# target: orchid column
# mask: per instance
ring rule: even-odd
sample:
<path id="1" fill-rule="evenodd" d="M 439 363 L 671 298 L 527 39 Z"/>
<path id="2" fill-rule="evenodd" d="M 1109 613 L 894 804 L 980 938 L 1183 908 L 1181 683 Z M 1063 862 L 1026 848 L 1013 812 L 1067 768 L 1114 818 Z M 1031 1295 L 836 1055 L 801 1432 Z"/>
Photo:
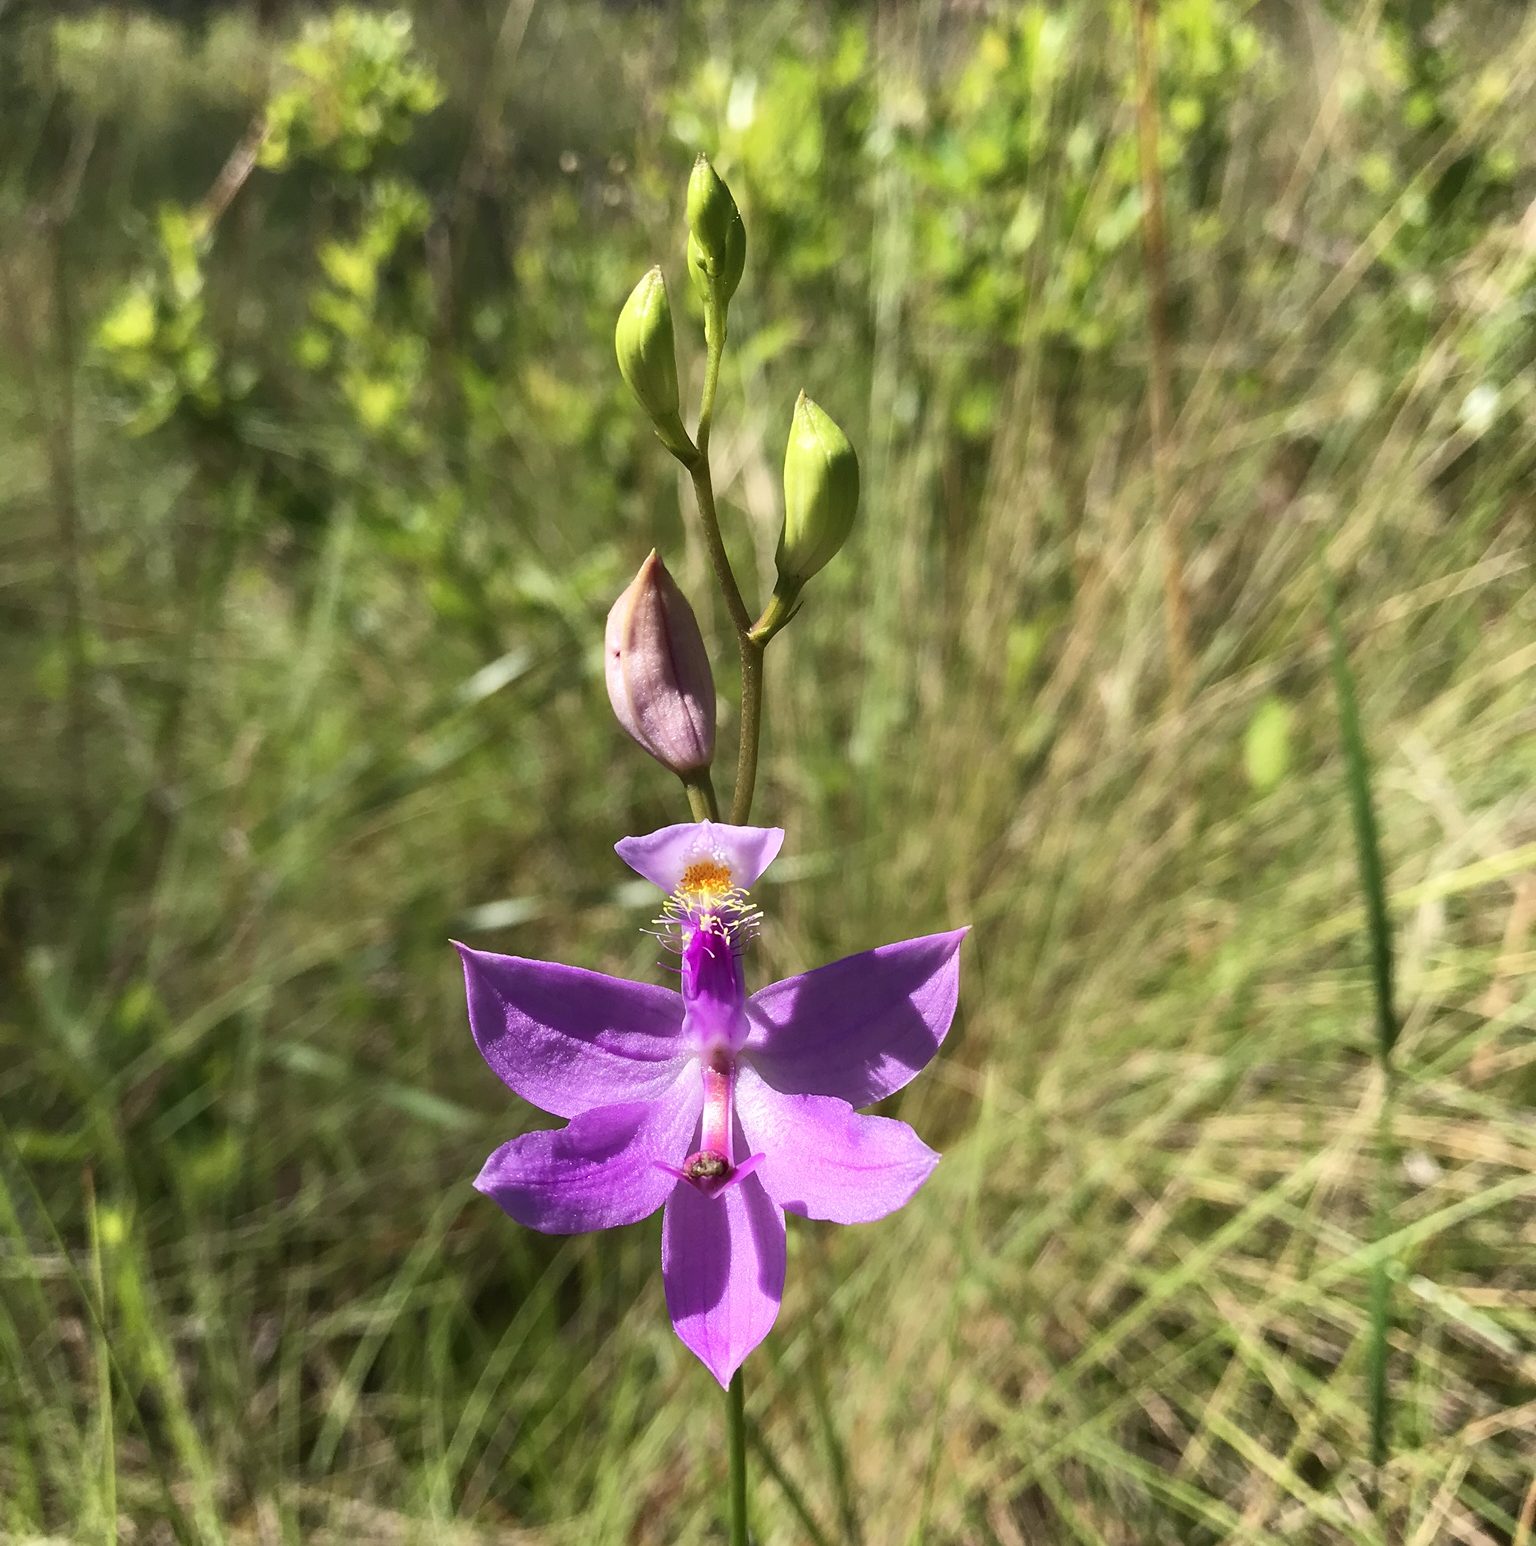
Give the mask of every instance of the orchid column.
<path id="1" fill-rule="evenodd" d="M 678 990 L 460 946 L 473 1036 L 490 1067 L 518 1095 L 567 1124 L 512 1140 L 490 1156 L 475 1184 L 521 1224 L 558 1234 L 631 1224 L 663 1208 L 662 1268 L 667 1308 L 679 1337 L 727 1391 L 730 1542 L 747 1546 L 742 1363 L 775 1324 L 785 1277 L 785 1213 L 850 1224 L 877 1220 L 910 1200 L 939 1160 L 906 1124 L 856 1111 L 900 1089 L 927 1064 L 947 1034 L 956 1007 L 961 929 L 877 947 L 748 994 L 746 960 L 762 916 L 751 891 L 784 842 L 783 829 L 747 826 L 756 781 L 765 646 L 799 609 L 804 587 L 848 539 L 859 499 L 857 458 L 840 428 L 802 393 L 794 408 L 784 471 L 784 512 L 773 595 L 753 622 L 721 537 L 707 453 L 730 302 L 744 271 L 745 237 L 735 200 L 702 156 L 688 186 L 688 267 L 704 306 L 706 359 L 701 407 L 692 437 L 681 420 L 670 301 L 659 267 L 643 277 L 622 310 L 615 339 L 620 368 L 664 444 L 690 473 L 703 534 L 736 636 L 742 675 L 742 714 L 730 824 L 720 823 L 712 777 L 716 697 L 707 649 L 691 606 L 653 550 L 609 613 L 604 670 L 613 711 L 632 739 L 681 779 L 694 820 L 619 841 L 617 854 L 664 895 L 653 931 L 677 957 Z"/>

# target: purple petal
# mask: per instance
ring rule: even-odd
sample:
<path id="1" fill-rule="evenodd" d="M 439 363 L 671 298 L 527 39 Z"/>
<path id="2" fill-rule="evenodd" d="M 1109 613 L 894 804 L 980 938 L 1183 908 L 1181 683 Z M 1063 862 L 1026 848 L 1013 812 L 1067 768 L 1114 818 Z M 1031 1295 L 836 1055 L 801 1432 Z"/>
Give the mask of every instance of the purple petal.
<path id="1" fill-rule="evenodd" d="M 458 945 L 464 968 L 470 1023 L 477 1044 L 492 1070 L 518 1095 L 551 1114 L 568 1118 L 596 1108 L 656 1098 L 672 1084 L 687 1050 L 680 1035 L 684 1009 L 680 995 L 662 987 L 636 983 L 564 965 L 481 952 Z"/>
<path id="2" fill-rule="evenodd" d="M 842 1099 L 774 1091 L 753 1069 L 745 1068 L 739 1073 L 736 1096 L 738 1117 L 748 1142 L 765 1153 L 759 1172 L 764 1189 L 783 1208 L 809 1217 L 847 1224 L 873 1221 L 897 1210 L 913 1196 L 940 1160 L 906 1123 L 874 1116 L 860 1116 Z"/>
<path id="3" fill-rule="evenodd" d="M 503 1145 L 489 1158 L 475 1182 L 476 1189 L 493 1198 L 515 1221 L 547 1233 L 575 1233 L 630 1224 L 651 1215 L 665 1200 L 676 1183 L 658 1164 L 683 1158 L 702 1105 L 702 1084 L 691 1070 L 684 1070 L 670 1090 L 657 1100 L 595 1108 L 576 1116 L 563 1128 L 532 1133 Z"/>
<path id="4" fill-rule="evenodd" d="M 705 1364 L 723 1388 L 771 1328 L 778 1313 L 785 1276 L 785 1230 L 783 1214 L 764 1190 L 759 1174 L 754 1174 L 712 1199 L 686 1183 L 678 1183 L 668 1199 L 664 1213 L 662 1263 L 667 1306 L 678 1336 Z"/>
<path id="5" fill-rule="evenodd" d="M 706 821 L 671 825 L 643 836 L 622 838 L 614 848 L 627 865 L 669 894 L 677 890 L 687 868 L 694 863 L 713 862 L 727 867 L 732 885 L 744 890 L 753 886 L 778 853 L 784 838 L 783 829 L 739 826 Z"/>
<path id="6" fill-rule="evenodd" d="M 747 1011 L 753 1027 L 745 1048 L 765 1079 L 779 1091 L 834 1096 L 856 1107 L 877 1101 L 908 1083 L 931 1059 L 950 1028 L 958 993 L 958 950 L 966 928 L 899 942 L 857 954 L 765 988 L 748 1000 Z"/>

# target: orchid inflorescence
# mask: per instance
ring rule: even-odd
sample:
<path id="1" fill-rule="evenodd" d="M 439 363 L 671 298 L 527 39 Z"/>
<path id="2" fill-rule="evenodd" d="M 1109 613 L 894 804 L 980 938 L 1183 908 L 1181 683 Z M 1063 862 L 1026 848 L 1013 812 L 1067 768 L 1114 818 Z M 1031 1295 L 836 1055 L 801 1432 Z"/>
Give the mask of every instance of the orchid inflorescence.
<path id="1" fill-rule="evenodd" d="M 798 611 L 805 585 L 847 541 L 859 499 L 858 461 L 842 429 L 802 392 L 794 409 L 784 468 L 784 512 L 772 598 L 753 622 L 720 535 L 707 452 L 730 300 L 745 270 L 745 229 L 727 186 L 701 156 L 688 190 L 688 271 L 703 303 L 707 360 L 699 417 L 692 436 L 681 419 L 671 309 L 661 269 L 651 269 L 624 305 L 615 334 L 619 368 L 665 445 L 691 475 L 702 530 L 742 659 L 740 741 L 730 823 L 720 821 L 711 774 L 715 748 L 715 689 L 707 648 L 691 605 L 653 550 L 609 613 L 604 644 L 606 685 L 615 715 L 630 737 L 681 779 L 695 820 L 617 842 L 618 856 L 665 895 L 652 930 L 677 959 L 679 989 L 460 946 L 473 1037 L 493 1071 L 518 1095 L 567 1124 L 514 1139 L 491 1154 L 474 1184 L 520 1223 L 554 1234 L 630 1225 L 662 1209 L 662 1270 L 667 1307 L 678 1335 L 732 1394 L 733 1542 L 745 1540 L 739 1368 L 776 1320 L 785 1279 L 785 1213 L 844 1223 L 875 1221 L 908 1202 L 939 1160 L 906 1123 L 856 1111 L 899 1090 L 929 1062 L 948 1032 L 957 1002 L 960 929 L 877 947 L 747 993 L 744 960 L 763 917 L 752 889 L 781 849 L 783 829 L 747 825 L 755 782 L 765 647 Z"/>

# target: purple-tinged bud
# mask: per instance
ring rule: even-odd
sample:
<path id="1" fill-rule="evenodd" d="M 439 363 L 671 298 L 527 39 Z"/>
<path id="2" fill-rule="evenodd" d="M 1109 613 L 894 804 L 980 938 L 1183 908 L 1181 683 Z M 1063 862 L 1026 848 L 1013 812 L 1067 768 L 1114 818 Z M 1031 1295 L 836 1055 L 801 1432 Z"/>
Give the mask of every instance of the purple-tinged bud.
<path id="1" fill-rule="evenodd" d="M 632 738 L 662 764 L 681 776 L 707 769 L 713 758 L 716 708 L 714 682 L 704 642 L 691 605 L 653 550 L 608 614 L 605 638 L 605 669 L 608 692 L 617 719 Z"/>

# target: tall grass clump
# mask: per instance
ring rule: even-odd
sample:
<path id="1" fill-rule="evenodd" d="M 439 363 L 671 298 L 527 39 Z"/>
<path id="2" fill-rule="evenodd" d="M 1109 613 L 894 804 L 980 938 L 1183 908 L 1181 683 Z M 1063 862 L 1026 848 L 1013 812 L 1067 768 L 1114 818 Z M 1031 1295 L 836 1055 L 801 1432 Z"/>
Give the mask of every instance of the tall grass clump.
<path id="1" fill-rule="evenodd" d="M 709 553 L 683 523 L 688 493 L 612 371 L 612 319 L 638 273 L 680 239 L 676 187 L 708 145 L 753 232 L 710 444 L 722 540 L 744 589 L 772 592 L 787 405 L 803 385 L 861 450 L 861 522 L 768 658 L 756 808 L 798 811 L 795 857 L 765 883 L 764 979 L 953 918 L 973 920 L 965 1001 L 940 1066 L 893 1103 L 946 1157 L 915 1203 L 875 1230 L 798 1230 L 781 1325 L 757 1361 L 745 1433 L 763 1542 L 1512 1542 L 1531 1538 L 1536 912 L 1536 593 L 1531 584 L 1536 23 L 1522 8 L 1465 0 L 1435 10 L 1163 0 L 1155 31 L 1170 405 L 1160 454 L 1188 615 L 1188 691 L 1172 691 L 1157 522 L 1133 6 L 1061 2 L 985 12 L 949 7 L 432 8 L 308 22 L 283 8 L 30 10 L 6 20 L 0 212 L 0 1126 L 0 1535 L 77 1540 L 716 1541 L 723 1422 L 660 1314 L 652 1225 L 600 1243 L 510 1230 L 465 1184 L 465 1159 L 513 1136 L 469 1046 L 447 940 L 642 977 L 653 960 L 608 843 L 675 817 L 674 798 L 602 709 L 602 617 L 652 542 L 692 598 L 709 597 Z M 1382 1144 L 1382 1045 L 1317 554 L 1336 583 L 1383 846 L 1380 898 L 1395 949 L 1391 1144 Z M 708 602 L 698 619 L 718 658 L 732 620 Z"/>

